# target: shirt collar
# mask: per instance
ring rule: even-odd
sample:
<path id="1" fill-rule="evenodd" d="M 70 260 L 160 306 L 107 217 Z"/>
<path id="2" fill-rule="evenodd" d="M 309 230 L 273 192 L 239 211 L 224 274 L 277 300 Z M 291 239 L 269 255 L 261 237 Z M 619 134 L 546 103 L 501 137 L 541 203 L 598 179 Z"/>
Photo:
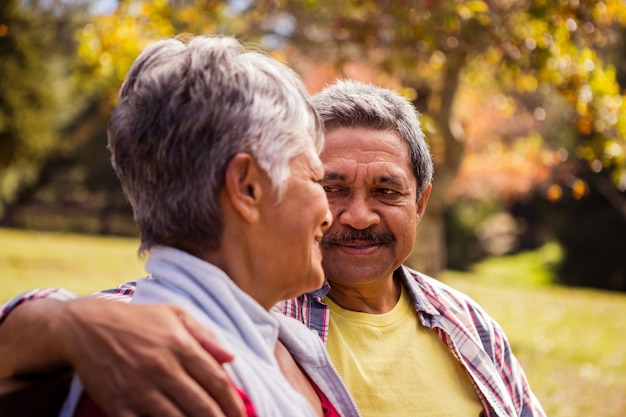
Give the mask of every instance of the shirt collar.
<path id="1" fill-rule="evenodd" d="M 431 292 L 428 286 L 419 273 L 409 270 L 406 266 L 401 266 L 394 271 L 394 278 L 400 280 L 410 292 L 416 311 L 425 313 L 434 316 L 440 315 L 438 308 L 433 303 L 432 298 L 427 295 L 433 292 Z"/>

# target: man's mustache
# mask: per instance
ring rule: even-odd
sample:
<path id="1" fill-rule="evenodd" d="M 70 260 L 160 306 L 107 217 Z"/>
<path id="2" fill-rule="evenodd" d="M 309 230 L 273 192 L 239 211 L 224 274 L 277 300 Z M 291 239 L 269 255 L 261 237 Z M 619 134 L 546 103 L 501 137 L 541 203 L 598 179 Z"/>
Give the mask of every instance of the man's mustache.
<path id="1" fill-rule="evenodd" d="M 390 233 L 378 232 L 373 231 L 370 229 L 359 230 L 355 229 L 350 229 L 349 231 L 343 232 L 328 233 L 324 235 L 321 241 L 322 246 L 360 242 L 365 242 L 373 244 L 384 244 L 393 242 L 395 239 L 394 235 Z"/>

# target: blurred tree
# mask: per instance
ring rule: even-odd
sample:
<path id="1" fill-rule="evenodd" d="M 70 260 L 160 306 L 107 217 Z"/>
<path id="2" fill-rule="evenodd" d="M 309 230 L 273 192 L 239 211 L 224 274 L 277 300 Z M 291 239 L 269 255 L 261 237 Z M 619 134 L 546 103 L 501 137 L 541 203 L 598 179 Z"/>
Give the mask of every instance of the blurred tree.
<path id="1" fill-rule="evenodd" d="M 359 78 L 399 90 L 416 104 L 423 116 L 423 123 L 436 163 L 436 184 L 425 218 L 418 229 L 418 243 L 409 263 L 432 275 L 445 265 L 443 217 L 446 206 L 470 183 L 457 181 L 459 172 L 483 171 L 483 178 L 494 178 L 484 167 L 498 165 L 518 182 L 530 168 L 542 171 L 534 179 L 516 185 L 522 192 L 546 177 L 543 167 L 546 163 L 558 165 L 578 157 L 595 169 L 610 173 L 615 189 L 626 188 L 626 120 L 623 116 L 626 104 L 609 58 L 626 18 L 625 0 L 557 0 L 475 0 L 469 1 L 397 0 L 307 1 L 290 2 L 238 0 L 224 1 L 200 0 L 120 0 L 113 13 L 95 17 L 78 31 L 79 70 L 76 83 L 107 112 L 114 103 L 116 92 L 131 62 L 148 41 L 182 32 L 234 34 L 247 43 L 257 43 L 301 72 L 313 93 L 336 76 Z M 498 120 L 497 133 L 482 137 L 474 127 L 478 119 L 491 129 Z M 491 159 L 469 159 L 462 165 L 467 148 Z M 520 151 L 530 162 L 519 163 Z M 483 192 L 490 187 L 467 187 Z M 506 189 L 508 182 L 502 180 L 499 190 Z M 497 189 L 498 181 L 492 181 L 492 189 Z"/>
<path id="2" fill-rule="evenodd" d="M 41 14 L 28 14 L 21 8 L 19 0 L 8 0 L 0 3 L 0 205 L 0 215 L 5 204 L 15 199 L 20 189 L 35 179 L 43 157 L 57 145 L 57 138 L 54 134 L 55 121 L 54 112 L 57 102 L 53 81 L 53 70 L 49 64 L 54 65 L 53 56 L 50 52 L 53 40 L 45 28 L 49 23 L 42 25 L 46 21 Z"/>
<path id="3" fill-rule="evenodd" d="M 591 126 L 591 131 L 579 132 L 579 142 L 585 145 L 582 152 L 569 160 L 567 164 L 561 164 L 553 169 L 550 182 L 542 193 L 538 193 L 531 199 L 522 204 L 528 210 L 541 213 L 542 221 L 548 222 L 563 249 L 563 258 L 558 270 L 558 281 L 568 285 L 592 287 L 613 290 L 626 291 L 626 186 L 615 186 L 615 179 L 624 184 L 624 174 L 619 172 L 615 167 L 597 159 L 587 164 L 587 147 L 597 147 L 596 126 Z M 622 90 L 626 89 L 626 27 L 619 41 L 606 55 L 616 66 L 616 78 Z M 605 151 L 604 157 L 622 156 L 619 147 L 613 145 Z M 621 118 L 622 124 L 626 115 L 622 113 Z M 544 196 L 548 196 L 548 205 Z"/>
<path id="4" fill-rule="evenodd" d="M 151 42 L 166 37 L 171 37 L 184 33 L 200 34 L 209 33 L 231 33 L 228 3 L 224 1 L 206 0 L 189 1 L 185 0 L 158 0 L 154 1 L 140 0 L 120 0 L 112 13 L 96 16 L 77 31 L 78 47 L 78 56 L 76 78 L 79 87 L 86 91 L 98 91 L 102 105 L 110 110 L 115 103 L 118 91 L 128 70 L 139 53 Z"/>
<path id="5" fill-rule="evenodd" d="M 77 1 L 73 2 L 26 0 L 6 0 L 0 4 L 0 216 L 3 223 L 9 223 L 13 206 L 39 187 L 52 167 L 62 162 L 75 145 L 78 138 L 75 131 L 66 128 L 72 121 L 79 120 L 85 102 L 84 95 L 74 93 L 69 82 L 74 48 L 74 33 L 81 20 L 87 16 L 88 4 Z"/>

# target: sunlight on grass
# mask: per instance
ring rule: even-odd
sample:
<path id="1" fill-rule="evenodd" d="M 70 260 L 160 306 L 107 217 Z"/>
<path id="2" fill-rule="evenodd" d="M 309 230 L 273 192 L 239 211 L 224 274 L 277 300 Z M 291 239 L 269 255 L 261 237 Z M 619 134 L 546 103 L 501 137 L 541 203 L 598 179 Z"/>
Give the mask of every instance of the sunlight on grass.
<path id="1" fill-rule="evenodd" d="M 510 255 L 489 258 L 473 267 L 472 271 L 482 282 L 495 283 L 520 284 L 545 285 L 550 284 L 553 280 L 553 276 L 552 269 L 559 261 L 561 257 L 561 250 L 557 243 L 552 242 L 546 244 L 537 250 Z"/>
<path id="2" fill-rule="evenodd" d="M 143 270 L 143 261 L 138 258 L 137 253 L 139 242 L 137 238 L 102 237 L 68 234 L 61 234 L 4 229 L 0 229 L 0 303 L 26 290 L 41 287 L 63 287 L 82 295 L 90 294 L 100 289 L 114 287 L 124 282 L 138 279 L 145 274 Z"/>
<path id="3" fill-rule="evenodd" d="M 626 295 L 595 290 L 547 286 L 527 285 L 538 283 L 535 279 L 525 281 L 519 277 L 520 271 L 538 270 L 540 266 L 522 265 L 521 259 L 528 261 L 542 259 L 538 254 L 523 254 L 516 257 L 489 260 L 485 265 L 478 265 L 474 271 L 488 271 L 486 278 L 477 273 L 460 273 L 448 271 L 441 276 L 443 281 L 469 295 L 481 304 L 504 328 L 513 350 L 523 367 L 534 391 L 544 407 L 548 416 L 559 417 L 596 415 L 606 417 L 620 417 L 626 415 L 626 337 Z M 506 267 L 506 260 L 510 261 L 510 273 Z M 501 274 L 489 275 L 499 270 Z M 536 274 L 541 277 L 549 272 Z"/>

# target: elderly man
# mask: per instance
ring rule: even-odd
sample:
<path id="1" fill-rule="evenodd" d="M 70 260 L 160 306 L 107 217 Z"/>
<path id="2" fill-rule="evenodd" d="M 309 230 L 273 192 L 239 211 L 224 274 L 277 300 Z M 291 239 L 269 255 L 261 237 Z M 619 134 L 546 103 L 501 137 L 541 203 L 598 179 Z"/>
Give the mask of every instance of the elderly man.
<path id="1" fill-rule="evenodd" d="M 298 319 L 317 332 L 326 343 L 332 360 L 346 381 L 363 415 L 374 416 L 430 415 L 435 416 L 545 416 L 544 412 L 534 395 L 500 327 L 478 305 L 462 294 L 431 278 L 402 266 L 402 262 L 409 256 L 415 242 L 415 229 L 425 210 L 431 187 L 432 163 L 415 110 L 410 103 L 392 91 L 368 85 L 347 81 L 333 84 L 312 99 L 326 127 L 326 144 L 321 156 L 325 171 L 323 183 L 334 221 L 322 240 L 323 266 L 327 281 L 321 289 L 281 304 L 282 313 Z M 121 287 L 117 292 L 125 297 L 132 295 L 132 284 Z M 27 322 L 23 317 L 12 322 Z"/>

